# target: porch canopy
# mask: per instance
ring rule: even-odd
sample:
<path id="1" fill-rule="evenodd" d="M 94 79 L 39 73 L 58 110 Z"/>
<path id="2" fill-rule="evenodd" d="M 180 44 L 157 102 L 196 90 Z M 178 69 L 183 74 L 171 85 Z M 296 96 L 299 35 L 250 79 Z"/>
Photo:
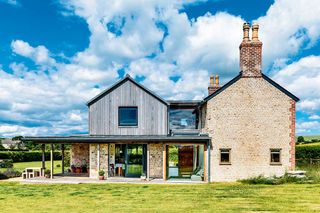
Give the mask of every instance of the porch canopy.
<path id="1" fill-rule="evenodd" d="M 63 144 L 84 143 L 111 143 L 134 142 L 157 142 L 188 143 L 193 143 L 208 144 L 211 139 L 209 136 L 205 135 L 159 135 L 109 135 L 103 136 L 83 135 L 78 136 L 65 136 L 61 137 L 59 136 L 37 137 L 25 137 L 21 140 L 26 141 L 32 141 L 36 143 L 47 144 Z"/>
<path id="2" fill-rule="evenodd" d="M 210 160 L 210 152 L 206 152 L 210 149 L 211 143 L 211 139 L 208 135 L 204 134 L 184 133 L 177 134 L 173 134 L 167 135 L 87 135 L 65 136 L 54 136 L 32 137 L 27 136 L 21 139 L 24 141 L 32 141 L 36 143 L 42 144 L 42 168 L 45 168 L 45 144 L 51 144 L 50 156 L 51 166 L 51 178 L 53 178 L 53 154 L 54 144 L 61 144 L 62 156 L 62 173 L 64 173 L 64 167 L 63 163 L 64 155 L 64 144 L 77 144 L 81 143 L 94 144 L 122 143 L 154 143 L 175 144 L 179 144 L 183 145 L 194 144 L 205 145 L 205 158 Z M 210 175 L 209 167 L 210 161 L 205 160 L 205 173 Z M 164 171 L 166 173 L 166 164 L 165 159 L 163 163 Z M 166 150 L 164 150 L 163 156 L 166 156 Z"/>

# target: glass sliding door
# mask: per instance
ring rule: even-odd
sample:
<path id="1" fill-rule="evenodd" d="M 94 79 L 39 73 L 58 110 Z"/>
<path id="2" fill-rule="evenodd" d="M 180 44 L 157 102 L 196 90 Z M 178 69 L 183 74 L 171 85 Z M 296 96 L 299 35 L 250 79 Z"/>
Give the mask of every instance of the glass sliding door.
<path id="1" fill-rule="evenodd" d="M 140 177 L 141 175 L 146 173 L 146 159 L 145 155 L 146 149 L 146 145 L 140 144 L 127 144 L 126 147 L 126 172 L 125 176 L 128 177 Z"/>

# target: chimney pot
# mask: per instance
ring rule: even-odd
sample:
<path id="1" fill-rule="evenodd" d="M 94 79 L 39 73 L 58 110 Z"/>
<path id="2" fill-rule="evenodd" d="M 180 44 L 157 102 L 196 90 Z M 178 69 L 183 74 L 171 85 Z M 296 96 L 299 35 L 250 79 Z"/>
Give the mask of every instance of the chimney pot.
<path id="1" fill-rule="evenodd" d="M 246 41 L 250 41 L 249 35 L 250 25 L 249 23 L 244 23 L 243 26 L 243 41 L 248 42 Z"/>
<path id="2" fill-rule="evenodd" d="M 210 76 L 210 86 L 213 86 L 214 84 L 214 76 L 212 76 L 214 75 Z"/>
<path id="3" fill-rule="evenodd" d="M 259 41 L 258 34 L 259 29 L 259 25 L 256 23 L 255 22 L 252 26 L 252 41 Z"/>
<path id="4" fill-rule="evenodd" d="M 219 75 L 216 75 L 215 78 L 215 82 L 216 86 L 219 86 Z"/>

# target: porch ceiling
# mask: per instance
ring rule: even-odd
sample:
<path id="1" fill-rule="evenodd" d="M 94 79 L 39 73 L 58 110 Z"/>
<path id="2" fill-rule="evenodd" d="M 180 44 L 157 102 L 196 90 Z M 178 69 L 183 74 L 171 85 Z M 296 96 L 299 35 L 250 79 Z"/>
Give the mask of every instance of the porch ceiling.
<path id="1" fill-rule="evenodd" d="M 46 143 L 50 144 L 54 143 L 55 144 L 61 144 L 84 143 L 113 143 L 134 142 L 153 142 L 158 143 L 162 142 L 173 143 L 198 143 L 205 144 L 209 142 L 211 138 L 205 135 L 192 136 L 188 135 L 177 136 L 157 135 L 146 135 L 140 136 L 136 135 L 118 136 L 120 135 L 108 136 L 95 136 L 87 135 L 85 136 L 65 136 L 61 137 L 59 136 L 31 137 L 25 136 L 27 137 L 22 138 L 22 141 L 32 141 L 36 143 L 40 143 L 42 144 Z"/>

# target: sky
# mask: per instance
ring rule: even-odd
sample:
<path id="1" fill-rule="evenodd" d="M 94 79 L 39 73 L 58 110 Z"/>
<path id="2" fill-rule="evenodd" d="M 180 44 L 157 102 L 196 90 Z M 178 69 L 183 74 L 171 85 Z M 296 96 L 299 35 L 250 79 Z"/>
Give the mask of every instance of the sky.
<path id="1" fill-rule="evenodd" d="M 263 72 L 291 92 L 300 98 L 297 107 L 297 135 L 307 135 L 320 134 L 320 0 L 266 0 L 262 1 L 252 0 L 168 0 L 52 0 L 0 0 L 0 137 L 10 137 L 18 135 L 38 136 L 88 134 L 88 114 L 86 102 L 121 78 L 127 73 L 145 86 L 166 99 L 201 99 L 206 96 L 210 75 L 219 73 L 222 85 L 239 73 L 239 45 L 242 39 L 242 26 L 244 22 L 252 23 L 257 22 L 260 26 L 259 35 L 263 45 Z"/>

